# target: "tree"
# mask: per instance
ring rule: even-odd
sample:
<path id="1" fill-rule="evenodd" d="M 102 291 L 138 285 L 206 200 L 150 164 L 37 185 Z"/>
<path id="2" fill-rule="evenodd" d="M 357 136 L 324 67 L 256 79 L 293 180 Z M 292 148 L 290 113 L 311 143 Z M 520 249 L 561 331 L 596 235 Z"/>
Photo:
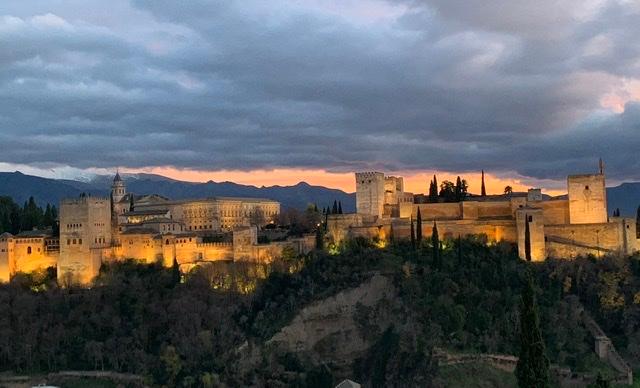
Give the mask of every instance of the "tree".
<path id="1" fill-rule="evenodd" d="M 441 183 L 440 188 L 439 196 L 446 202 L 455 202 L 456 200 L 455 187 L 454 183 L 446 180 Z"/>
<path id="2" fill-rule="evenodd" d="M 483 197 L 487 195 L 486 192 L 485 183 L 484 170 L 482 170 L 481 177 L 481 196 L 483 196 Z"/>
<path id="3" fill-rule="evenodd" d="M 338 203 L 338 214 L 343 214 L 341 202 L 340 200 Z"/>
<path id="4" fill-rule="evenodd" d="M 528 215 L 525 214 L 525 233 L 524 240 L 525 248 L 524 246 L 525 252 L 525 257 L 527 261 L 531 261 L 531 242 L 530 231 L 529 220 Z"/>
<path id="5" fill-rule="evenodd" d="M 618 208 L 616 208 L 613 213 L 613 217 L 620 217 L 620 209 Z"/>
<path id="6" fill-rule="evenodd" d="M 336 200 L 334 200 L 333 206 L 331 214 L 338 214 L 338 205 Z"/>
<path id="7" fill-rule="evenodd" d="M 428 200 L 430 203 L 434 203 L 438 202 L 438 187 L 436 175 L 434 173 L 433 179 L 430 183 L 429 191 Z"/>
<path id="8" fill-rule="evenodd" d="M 410 218 L 410 231 L 411 237 L 410 235 L 411 243 L 412 247 L 415 248 L 416 246 L 416 242 L 414 226 L 412 216 Z"/>
<path id="9" fill-rule="evenodd" d="M 546 355 L 544 342 L 540 328 L 538 311 L 538 307 L 536 302 L 532 275 L 528 272 L 525 286 L 521 294 L 520 313 L 520 353 L 515 373 L 517 378 L 519 387 L 526 388 L 545 388 L 550 387 L 549 360 Z"/>
<path id="10" fill-rule="evenodd" d="M 322 230 L 319 226 L 316 230 L 315 239 L 316 237 L 316 249 L 321 250 L 325 249 L 324 248 L 324 237 L 322 231 Z"/>
<path id="11" fill-rule="evenodd" d="M 177 261 L 175 257 L 173 260 L 171 271 L 172 281 L 172 283 L 174 286 L 179 284 L 181 280 L 181 274 L 178 262 Z"/>
<path id="12" fill-rule="evenodd" d="M 442 268 L 441 267 L 440 256 L 440 242 L 436 222 L 434 221 L 433 229 L 431 238 L 432 252 L 434 267 L 438 269 Z"/>
<path id="13" fill-rule="evenodd" d="M 417 210 L 416 229 L 416 238 L 417 246 L 420 246 L 422 242 L 422 218 L 420 209 L 419 206 Z"/>
<path id="14" fill-rule="evenodd" d="M 512 186 L 508 185 L 506 186 L 505 186 L 504 190 L 504 194 L 507 195 L 511 195 L 513 193 L 513 189 Z"/>

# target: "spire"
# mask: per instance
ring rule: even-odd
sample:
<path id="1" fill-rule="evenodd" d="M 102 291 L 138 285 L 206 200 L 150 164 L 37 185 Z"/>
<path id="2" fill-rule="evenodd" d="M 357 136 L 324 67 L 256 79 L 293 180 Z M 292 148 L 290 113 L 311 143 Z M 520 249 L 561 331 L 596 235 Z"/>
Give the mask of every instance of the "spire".
<path id="1" fill-rule="evenodd" d="M 115 182 L 113 183 L 117 182 L 121 182 L 122 180 L 119 174 L 119 169 L 118 169 L 115 176 L 113 181 Z"/>
<path id="2" fill-rule="evenodd" d="M 482 170 L 481 179 L 481 196 L 486 196 L 485 182 L 484 175 L 484 170 Z"/>
<path id="3" fill-rule="evenodd" d="M 599 171 L 600 175 L 604 175 L 604 163 L 601 157 L 599 160 Z"/>

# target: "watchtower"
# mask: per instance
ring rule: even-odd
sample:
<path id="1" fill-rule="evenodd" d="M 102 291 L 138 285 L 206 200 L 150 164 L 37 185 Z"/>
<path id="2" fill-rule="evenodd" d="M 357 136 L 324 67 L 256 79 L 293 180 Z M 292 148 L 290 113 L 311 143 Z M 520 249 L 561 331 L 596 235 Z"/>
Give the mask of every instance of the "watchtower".
<path id="1" fill-rule="evenodd" d="M 385 178 L 384 173 L 378 172 L 361 172 L 359 173 L 355 173 L 356 185 L 356 210 L 358 214 L 371 215 L 379 217 L 382 217 L 384 211 L 385 189 Z"/>

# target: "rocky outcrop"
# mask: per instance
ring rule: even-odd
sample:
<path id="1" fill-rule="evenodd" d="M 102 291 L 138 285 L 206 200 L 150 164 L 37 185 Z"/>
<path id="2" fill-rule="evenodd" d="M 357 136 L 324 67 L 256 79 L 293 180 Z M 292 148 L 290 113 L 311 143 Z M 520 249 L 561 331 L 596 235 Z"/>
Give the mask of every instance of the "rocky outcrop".
<path id="1" fill-rule="evenodd" d="M 375 325 L 375 330 L 385 330 L 393 319 L 392 312 L 396 296 L 396 290 L 391 280 L 383 275 L 375 275 L 371 278 L 356 288 L 343 291 L 333 296 L 311 304 L 300 311 L 288 326 L 284 327 L 269 340 L 266 345 L 275 346 L 283 350 L 294 353 L 304 353 L 311 356 L 318 362 L 342 363 L 346 366 L 368 349 L 371 344 L 366 333 L 363 329 L 362 319 L 371 319 Z M 362 310 L 369 311 L 363 314 Z"/>

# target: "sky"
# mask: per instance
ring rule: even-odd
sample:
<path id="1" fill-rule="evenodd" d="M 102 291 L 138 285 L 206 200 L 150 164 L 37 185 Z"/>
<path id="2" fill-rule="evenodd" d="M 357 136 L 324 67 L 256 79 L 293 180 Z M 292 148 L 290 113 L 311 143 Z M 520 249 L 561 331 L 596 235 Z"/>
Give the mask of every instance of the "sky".
<path id="1" fill-rule="evenodd" d="M 203 0 L 3 0 L 0 4 L 0 170 L 67 178 L 115 171 L 160 173 L 176 179 L 230 181 L 259 185 L 309 183 L 353 191 L 353 171 L 377 170 L 406 177 L 407 189 L 423 193 L 433 172 L 443 179 L 467 178 L 472 192 L 479 192 L 479 170 L 486 170 L 489 192 L 501 192 L 507 183 L 518 190 L 536 186 L 560 193 L 568 174 L 595 172 L 602 157 L 609 183 L 640 180 L 640 52 L 640 2 L 636 0 L 264 0 L 221 1 Z"/>

